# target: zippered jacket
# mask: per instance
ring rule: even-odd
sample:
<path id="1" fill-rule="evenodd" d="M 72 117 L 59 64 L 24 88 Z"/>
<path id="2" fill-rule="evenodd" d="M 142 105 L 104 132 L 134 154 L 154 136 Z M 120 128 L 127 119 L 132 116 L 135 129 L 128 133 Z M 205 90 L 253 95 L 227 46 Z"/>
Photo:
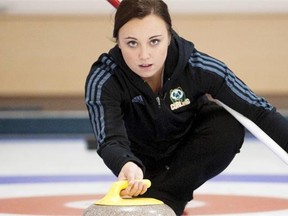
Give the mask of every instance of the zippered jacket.
<path id="1" fill-rule="evenodd" d="M 189 131 L 199 108 L 199 103 L 207 93 L 220 101 L 242 114 L 254 122 L 287 152 L 288 148 L 288 121 L 270 104 L 263 98 L 256 95 L 222 62 L 197 50 L 192 43 L 180 37 L 173 31 L 171 42 L 168 49 L 168 53 L 165 63 L 164 80 L 163 89 L 156 95 L 145 81 L 144 81 L 127 66 L 117 45 L 107 53 L 102 54 L 92 66 L 85 85 L 85 98 L 90 119 L 97 141 L 97 152 L 103 159 L 105 163 L 117 177 L 124 163 L 132 160 L 145 171 L 145 167 L 140 159 L 135 156 L 139 154 L 160 159 L 170 155 Z"/>

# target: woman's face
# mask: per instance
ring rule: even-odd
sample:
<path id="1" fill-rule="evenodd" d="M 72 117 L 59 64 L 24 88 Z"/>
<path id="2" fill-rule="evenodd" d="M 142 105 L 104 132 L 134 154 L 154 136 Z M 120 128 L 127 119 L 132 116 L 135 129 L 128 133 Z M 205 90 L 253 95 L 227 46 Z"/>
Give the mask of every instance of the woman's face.
<path id="1" fill-rule="evenodd" d="M 170 43 L 170 35 L 167 29 L 166 23 L 159 17 L 155 15 L 151 14 L 141 19 L 136 18 L 132 19 L 120 28 L 118 36 L 118 45 L 121 50 L 124 59 L 129 68 L 143 79 L 146 80 L 153 77 L 162 71 L 165 59 L 166 59 L 168 47 Z"/>

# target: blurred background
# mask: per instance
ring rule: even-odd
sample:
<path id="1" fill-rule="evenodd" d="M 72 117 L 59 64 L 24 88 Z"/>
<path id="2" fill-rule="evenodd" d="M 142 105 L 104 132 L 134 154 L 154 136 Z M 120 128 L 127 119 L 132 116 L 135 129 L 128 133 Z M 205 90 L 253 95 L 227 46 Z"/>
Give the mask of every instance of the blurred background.
<path id="1" fill-rule="evenodd" d="M 113 17 L 115 10 L 106 0 L 0 0 L 0 135 L 5 136 L 52 134 L 65 134 L 91 136 L 91 131 L 84 101 L 84 88 L 85 80 L 91 65 L 101 53 L 106 52 L 114 45 L 112 40 Z M 197 49 L 207 53 L 225 62 L 234 72 L 239 77 L 258 94 L 266 98 L 284 113 L 288 102 L 288 1 L 280 0 L 166 0 L 172 16 L 174 29 L 182 36 L 194 42 Z"/>

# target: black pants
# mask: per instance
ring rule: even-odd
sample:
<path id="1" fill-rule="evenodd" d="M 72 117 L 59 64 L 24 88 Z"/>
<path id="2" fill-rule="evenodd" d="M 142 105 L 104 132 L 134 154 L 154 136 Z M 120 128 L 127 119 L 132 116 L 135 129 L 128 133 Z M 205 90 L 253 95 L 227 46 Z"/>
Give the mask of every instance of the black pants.
<path id="1" fill-rule="evenodd" d="M 195 123 L 187 137 L 180 143 L 175 152 L 171 157 L 161 160 L 153 159 L 148 162 L 154 164 L 147 167 L 144 178 L 151 179 L 152 185 L 144 195 L 146 197 L 153 197 L 161 200 L 172 208 L 177 215 L 181 215 L 186 205 L 193 197 L 193 191 L 207 181 L 220 173 L 230 164 L 236 153 L 238 153 L 244 141 L 244 129 L 242 125 L 221 107 L 212 102 L 202 106 L 202 107 L 197 115 Z"/>

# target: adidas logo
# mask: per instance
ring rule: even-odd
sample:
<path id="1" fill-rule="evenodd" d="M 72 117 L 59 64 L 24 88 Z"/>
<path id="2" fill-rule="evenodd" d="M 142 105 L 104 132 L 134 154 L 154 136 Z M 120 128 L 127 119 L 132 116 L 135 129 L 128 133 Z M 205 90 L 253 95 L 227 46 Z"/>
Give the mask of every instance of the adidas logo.
<path id="1" fill-rule="evenodd" d="M 132 99 L 132 103 L 140 103 L 140 104 L 144 105 L 144 101 L 141 95 L 140 95 L 138 96 L 137 96 Z"/>

